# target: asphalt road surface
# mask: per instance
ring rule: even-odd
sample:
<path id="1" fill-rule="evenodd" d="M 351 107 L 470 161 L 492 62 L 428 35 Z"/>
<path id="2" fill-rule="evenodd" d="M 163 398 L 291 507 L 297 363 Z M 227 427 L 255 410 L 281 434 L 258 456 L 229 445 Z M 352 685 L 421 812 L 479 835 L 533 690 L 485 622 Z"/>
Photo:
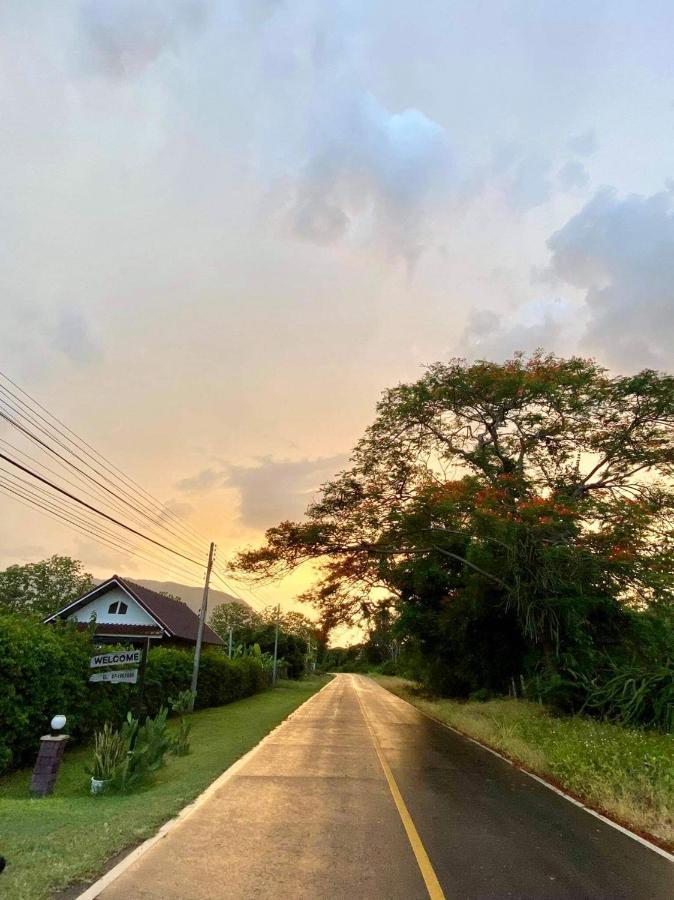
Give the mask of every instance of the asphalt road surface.
<path id="1" fill-rule="evenodd" d="M 673 899 L 674 865 L 664 857 L 573 804 L 499 758 L 441 726 L 364 676 L 339 675 L 260 745 L 231 778 L 190 815 L 97 895 L 108 900 L 194 898 L 368 898 L 372 900 L 402 898 L 606 898 Z"/>

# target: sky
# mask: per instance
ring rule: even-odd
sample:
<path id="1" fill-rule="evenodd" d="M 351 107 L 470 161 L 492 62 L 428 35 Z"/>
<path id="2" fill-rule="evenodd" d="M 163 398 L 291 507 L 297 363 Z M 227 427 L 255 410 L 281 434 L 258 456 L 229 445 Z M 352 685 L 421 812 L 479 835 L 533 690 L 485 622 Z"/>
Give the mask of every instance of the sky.
<path id="1" fill-rule="evenodd" d="M 0 369 L 217 545 L 221 559 L 253 542 L 280 519 L 299 516 L 318 486 L 344 465 L 385 387 L 420 376 L 425 364 L 454 357 L 504 359 L 517 350 L 589 354 L 616 372 L 674 367 L 674 21 L 670 2 L 504 0 L 351 2 L 308 0 L 94 0 L 9 2 L 0 5 L 0 322 Z M 0 495 L 0 566 L 60 553 L 76 556 L 101 578 L 115 571 L 161 580 L 166 572 L 120 556 Z M 291 607 L 309 572 L 259 590 L 262 599 Z"/>

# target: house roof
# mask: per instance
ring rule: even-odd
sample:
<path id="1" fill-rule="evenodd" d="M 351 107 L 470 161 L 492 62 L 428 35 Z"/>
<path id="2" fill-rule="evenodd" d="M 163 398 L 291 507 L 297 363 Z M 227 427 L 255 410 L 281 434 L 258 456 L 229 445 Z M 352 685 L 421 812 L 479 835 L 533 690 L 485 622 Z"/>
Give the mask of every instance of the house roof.
<path id="1" fill-rule="evenodd" d="M 111 589 L 119 587 L 134 599 L 155 621 L 168 637 L 185 640 L 196 643 L 199 618 L 186 604 L 172 599 L 117 575 L 112 577 L 72 603 L 48 617 L 44 622 L 50 622 L 76 611 Z M 206 624 L 203 633 L 203 643 L 222 647 L 225 642 Z M 115 628 L 115 633 L 130 633 L 131 626 L 120 626 L 127 628 L 125 632 L 117 631 L 117 627 L 102 622 L 95 630 L 108 633 L 111 627 Z"/>
<path id="2" fill-rule="evenodd" d="M 134 636 L 154 638 L 160 638 L 164 637 L 165 631 L 158 625 L 135 625 L 108 623 L 102 623 L 95 626 L 94 635 L 102 637 L 115 636 Z M 78 630 L 87 630 L 89 627 L 88 623 L 80 622 L 76 624 Z"/>

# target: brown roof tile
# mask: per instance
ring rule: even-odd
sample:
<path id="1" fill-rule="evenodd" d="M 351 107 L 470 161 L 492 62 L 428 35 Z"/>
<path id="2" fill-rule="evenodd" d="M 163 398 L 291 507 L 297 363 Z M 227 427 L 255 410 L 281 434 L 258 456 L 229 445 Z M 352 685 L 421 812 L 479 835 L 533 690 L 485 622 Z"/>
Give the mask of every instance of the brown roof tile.
<path id="1" fill-rule="evenodd" d="M 114 575 L 84 596 L 43 621 L 48 622 L 64 617 L 117 585 L 122 586 L 159 624 L 169 636 L 196 643 L 199 618 L 191 608 L 182 602 L 174 600 L 127 579 Z M 152 633 L 160 633 L 155 626 L 140 626 L 100 623 L 95 630 L 99 634 L 145 634 L 149 632 L 135 630 L 149 628 Z M 223 647 L 225 642 L 206 624 L 203 633 L 203 643 Z"/>
<path id="2" fill-rule="evenodd" d="M 172 599 L 127 579 L 115 576 L 117 581 L 123 585 L 170 633 L 174 637 L 196 642 L 199 617 L 184 603 Z M 209 626 L 205 624 L 202 642 L 223 647 L 224 642 Z"/>

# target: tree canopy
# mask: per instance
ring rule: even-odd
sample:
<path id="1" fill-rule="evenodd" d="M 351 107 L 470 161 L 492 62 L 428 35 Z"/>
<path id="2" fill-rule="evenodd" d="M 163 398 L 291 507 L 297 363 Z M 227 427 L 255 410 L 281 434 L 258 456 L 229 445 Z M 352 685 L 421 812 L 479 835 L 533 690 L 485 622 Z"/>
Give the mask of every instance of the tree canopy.
<path id="1" fill-rule="evenodd" d="M 85 571 L 81 562 L 66 556 L 54 555 L 48 559 L 23 565 L 12 565 L 0 573 L 0 611 L 44 618 L 61 608 L 93 588 L 93 576 Z"/>
<path id="2" fill-rule="evenodd" d="M 240 552 L 233 567 L 255 580 L 282 576 L 311 559 L 321 562 L 321 580 L 303 597 L 319 608 L 325 628 L 369 618 L 387 596 L 408 635 L 414 635 L 427 654 L 439 656 L 433 636 L 442 633 L 455 642 L 468 627 L 481 637 L 473 643 L 476 657 L 509 655 L 521 661 L 532 646 L 549 655 L 580 641 L 588 622 L 602 623 L 596 641 L 611 640 L 625 610 L 672 605 L 673 565 L 674 377 L 649 370 L 626 376 L 613 376 L 593 361 L 579 358 L 563 359 L 539 352 L 528 359 L 519 354 L 504 364 L 455 360 L 430 366 L 419 380 L 385 391 L 373 422 L 353 451 L 350 467 L 326 484 L 301 523 L 285 521 L 267 531 L 264 546 Z M 504 666 L 515 672 L 520 663 L 505 659 Z"/>
<path id="3" fill-rule="evenodd" d="M 236 632 L 251 629 L 261 623 L 261 618 L 253 609 L 244 604 L 233 601 L 219 603 L 213 608 L 209 622 L 211 628 L 222 638 L 226 639 L 230 629 Z"/>

